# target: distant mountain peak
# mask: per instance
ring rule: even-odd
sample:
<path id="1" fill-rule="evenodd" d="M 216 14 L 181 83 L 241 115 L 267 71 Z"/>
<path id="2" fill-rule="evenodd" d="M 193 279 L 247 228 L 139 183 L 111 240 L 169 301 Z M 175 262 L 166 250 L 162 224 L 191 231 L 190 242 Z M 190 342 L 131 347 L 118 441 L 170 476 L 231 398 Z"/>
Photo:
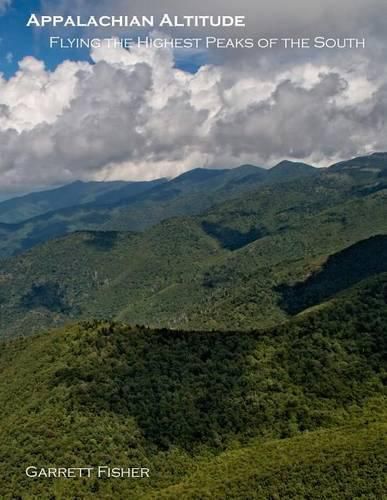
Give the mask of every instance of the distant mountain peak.
<path id="1" fill-rule="evenodd" d="M 372 157 L 380 159 L 387 160 L 387 152 L 375 152 L 371 154 Z"/>
<path id="2" fill-rule="evenodd" d="M 178 176 L 173 179 L 173 181 L 177 182 L 189 180 L 190 181 L 200 182 L 219 175 L 227 171 L 224 169 L 214 169 L 200 168 L 196 168 L 185 172 Z"/>
<path id="3" fill-rule="evenodd" d="M 267 171 L 268 180 L 271 182 L 280 182 L 308 176 L 318 173 L 319 169 L 316 168 L 308 164 L 300 162 L 296 162 L 288 160 L 284 160 L 279 163 Z"/>
<path id="4" fill-rule="evenodd" d="M 248 169 L 259 170 L 263 170 L 263 167 L 258 166 L 251 164 L 243 164 L 238 167 L 235 168 L 240 169 Z"/>
<path id="5" fill-rule="evenodd" d="M 334 170 L 349 169 L 349 168 L 354 169 L 377 168 L 383 170 L 387 169 L 387 152 L 375 152 L 368 155 L 361 156 L 355 157 L 349 160 L 339 162 L 334 164 L 330 167 Z"/>
<path id="6" fill-rule="evenodd" d="M 298 162 L 289 160 L 283 160 L 270 169 L 271 170 L 277 169 L 294 168 L 300 169 L 301 168 L 309 169 L 314 169 L 316 168 L 308 164 L 302 162 Z"/>

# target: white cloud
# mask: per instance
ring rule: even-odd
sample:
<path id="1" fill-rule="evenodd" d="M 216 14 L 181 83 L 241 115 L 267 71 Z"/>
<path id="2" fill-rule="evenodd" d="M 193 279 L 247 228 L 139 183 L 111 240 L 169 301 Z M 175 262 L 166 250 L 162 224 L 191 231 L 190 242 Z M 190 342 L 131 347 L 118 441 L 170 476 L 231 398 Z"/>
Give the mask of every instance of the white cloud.
<path id="1" fill-rule="evenodd" d="M 387 86 L 383 84 L 385 73 L 375 75 L 369 70 L 367 61 L 360 58 L 355 66 L 352 61 L 311 62 L 302 60 L 292 65 L 267 66 L 265 61 L 240 65 L 204 66 L 194 75 L 174 68 L 173 54 L 168 50 L 134 49 L 130 51 L 102 48 L 91 53 L 94 64 L 65 62 L 52 72 L 46 70 L 41 62 L 29 56 L 20 62 L 19 72 L 10 80 L 0 79 L 0 170 L 3 191 L 33 185 L 49 185 L 81 178 L 106 178 L 147 179 L 162 176 L 172 176 L 197 166 L 231 166 L 243 163 L 270 164 L 286 157 L 325 163 L 372 149 L 385 149 L 387 98 Z"/>
<path id="2" fill-rule="evenodd" d="M 68 105 L 75 93 L 75 88 L 78 81 L 77 73 L 82 69 L 86 71 L 91 71 L 91 67 L 87 64 L 66 62 L 59 66 L 54 73 L 45 70 L 44 63 L 32 57 L 25 57 L 19 64 L 19 71 L 8 81 L 3 78 L 0 79 L 0 105 L 4 111 L 0 115 L 0 130 L 5 130 L 12 127 L 17 131 L 30 130 L 42 123 L 53 123 Z"/>

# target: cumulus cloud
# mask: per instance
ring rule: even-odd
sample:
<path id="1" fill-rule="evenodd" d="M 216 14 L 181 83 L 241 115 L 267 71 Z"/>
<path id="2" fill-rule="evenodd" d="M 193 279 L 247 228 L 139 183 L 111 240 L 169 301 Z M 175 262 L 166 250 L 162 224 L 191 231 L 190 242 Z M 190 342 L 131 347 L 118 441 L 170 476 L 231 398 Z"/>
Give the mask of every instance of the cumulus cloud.
<path id="1" fill-rule="evenodd" d="M 77 75 L 80 70 L 91 70 L 88 64 L 66 62 L 59 66 L 55 72 L 49 72 L 45 70 L 44 63 L 32 57 L 25 57 L 19 64 L 19 70 L 11 80 L 0 79 L 0 103 L 3 110 L 0 114 L 0 130 L 12 128 L 19 132 L 32 129 L 37 125 L 43 123 L 53 123 L 69 103 L 75 92 L 75 87 L 79 80 Z"/>
<path id="2" fill-rule="evenodd" d="M 173 51 L 137 48 L 129 51 L 104 47 L 91 51 L 92 63 L 65 61 L 53 71 L 48 71 L 42 62 L 30 56 L 19 62 L 19 70 L 9 81 L 0 76 L 0 170 L 2 189 L 19 191 L 33 187 L 69 182 L 78 179 L 148 179 L 163 176 L 174 176 L 196 166 L 231 167 L 245 162 L 268 165 L 285 158 L 300 159 L 323 165 L 352 155 L 385 149 L 387 94 L 385 59 L 387 2 L 383 0 L 304 0 L 260 2 L 253 0 L 213 0 L 209 1 L 169 0 L 157 4 L 152 0 L 42 0 L 42 12 L 78 15 L 158 15 L 166 11 L 172 15 L 207 14 L 246 15 L 247 29 L 222 31 L 222 36 L 303 36 L 326 35 L 367 37 L 369 49 L 361 51 L 287 51 L 228 50 L 212 51 L 206 56 L 209 63 L 193 74 L 176 69 Z M 193 31 L 173 29 L 168 34 L 189 36 Z M 112 36 L 112 32 L 102 31 L 82 34 Z M 0 0 L 0 11 L 10 4 L 10 0 Z M 195 28 L 195 35 L 205 34 Z"/>
<path id="3" fill-rule="evenodd" d="M 351 62 L 300 61 L 295 64 L 267 68 L 265 60 L 236 68 L 232 65 L 205 65 L 194 75 L 175 68 L 172 50 L 135 48 L 130 51 L 103 47 L 91 52 L 93 63 L 65 61 L 54 71 L 48 71 L 42 62 L 28 56 L 20 62 L 17 74 L 9 80 L 0 79 L 0 172 L 3 190 L 63 183 L 78 179 L 148 179 L 163 176 L 174 176 L 196 166 L 220 167 L 235 166 L 242 163 L 271 164 L 284 158 L 293 158 L 324 164 L 356 154 L 385 148 L 387 99 L 385 72 L 371 73 L 368 60 L 359 59 L 355 65 Z"/>

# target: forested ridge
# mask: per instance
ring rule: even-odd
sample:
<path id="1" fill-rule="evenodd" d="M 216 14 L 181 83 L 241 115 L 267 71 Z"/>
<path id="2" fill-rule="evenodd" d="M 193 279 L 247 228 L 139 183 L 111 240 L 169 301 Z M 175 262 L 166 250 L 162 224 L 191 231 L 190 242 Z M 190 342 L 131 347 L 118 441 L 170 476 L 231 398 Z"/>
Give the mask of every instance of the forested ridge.
<path id="1" fill-rule="evenodd" d="M 232 171 L 196 169 L 175 179 L 140 183 L 80 183 L 0 203 L 1 258 L 0 263 L 0 498 L 52 499 L 208 499 L 383 499 L 387 490 L 387 393 L 387 211 L 387 154 L 377 154 L 342 162 L 324 170 L 285 161 L 268 171 L 248 164 Z M 88 478 L 31 479 L 24 472 L 29 467 L 146 467 L 151 476 L 140 480 Z"/>
<path id="2" fill-rule="evenodd" d="M 387 319 L 387 274 L 382 274 L 359 285 L 319 310 L 310 312 L 279 327 L 249 332 L 195 332 L 152 330 L 115 323 L 88 321 L 59 330 L 6 342 L 0 354 L 1 386 L 1 452 L 4 459 L 1 473 L 3 494 L 69 497 L 76 495 L 87 498 L 98 492 L 101 497 L 154 498 L 230 497 L 235 498 L 303 498 L 382 498 L 385 485 L 386 344 L 385 327 Z M 74 480 L 45 482 L 27 479 L 22 472 L 27 464 L 63 464 L 140 464 L 152 469 L 151 479 L 140 482 L 128 481 Z"/>
<path id="3" fill-rule="evenodd" d="M 359 181 L 356 168 L 351 167 L 351 175 L 334 170 L 262 186 L 243 196 L 217 204 L 199 215 L 172 217 L 141 232 L 113 231 L 81 231 L 47 242 L 19 255 L 0 261 L 0 336 L 26 335 L 79 319 L 108 319 L 157 328 L 200 330 L 245 330 L 274 326 L 307 308 L 328 299 L 359 281 L 378 272 L 387 271 L 383 256 L 386 252 L 387 191 L 374 170 Z M 311 275 L 327 278 L 319 285 L 310 279 Z M 334 262 L 340 262 L 333 274 L 328 274 Z M 360 255 L 361 269 L 356 271 L 356 260 Z M 293 299 L 297 289 L 297 302 Z M 223 177 L 219 174 L 209 179 Z"/>

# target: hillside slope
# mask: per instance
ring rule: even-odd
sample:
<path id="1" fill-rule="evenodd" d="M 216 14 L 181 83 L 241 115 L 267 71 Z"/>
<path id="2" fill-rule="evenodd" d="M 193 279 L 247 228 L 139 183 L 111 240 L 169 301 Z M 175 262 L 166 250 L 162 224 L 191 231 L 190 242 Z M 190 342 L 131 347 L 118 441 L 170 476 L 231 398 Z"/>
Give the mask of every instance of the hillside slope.
<path id="1" fill-rule="evenodd" d="M 19 197 L 10 199 L 0 203 L 0 223 L 15 224 L 51 211 L 73 206 L 94 202 L 102 196 L 120 189 L 125 186 L 126 182 L 84 182 L 79 181 L 51 190 L 32 193 Z"/>
<path id="2" fill-rule="evenodd" d="M 298 164 L 287 163 L 286 169 L 276 168 L 269 171 L 255 166 L 245 165 L 238 168 L 226 170 L 195 169 L 167 182 L 165 179 L 147 182 L 127 183 L 96 195 L 93 190 L 106 188 L 112 183 L 76 183 L 53 191 L 32 194 L 22 198 L 8 201 L 0 205 L 0 257 L 16 254 L 33 247 L 38 244 L 78 230 L 100 230 L 141 231 L 169 217 L 200 214 L 214 205 L 250 192 L 265 184 L 279 183 L 294 179 L 319 175 L 319 170 L 306 165 L 300 169 Z M 18 220 L 27 213 L 41 214 L 13 224 L 3 224 L 1 216 L 2 207 L 5 212 L 4 221 Z M 55 206 L 61 204 L 66 208 L 54 210 Z M 79 192 L 84 194 L 79 197 L 79 203 L 75 203 Z M 69 193 L 67 199 L 64 193 Z"/>
<path id="3" fill-rule="evenodd" d="M 369 194 L 359 193 L 350 181 L 335 174 L 274 185 L 217 206 L 201 216 L 169 219 L 141 233 L 93 232 L 77 233 L 37 247 L 22 255 L 0 262 L 0 331 L 2 335 L 26 334 L 76 318 L 107 318 L 156 327 L 203 329 L 245 329 L 273 325 L 286 319 L 288 315 L 310 306 L 311 302 L 293 311 L 284 301 L 284 293 L 319 270 L 329 257 L 373 236 L 386 234 L 387 206 L 385 189 Z M 347 274 L 351 272 L 353 254 L 348 253 Z M 365 249 L 365 257 L 374 253 L 373 249 Z M 383 258 L 377 271 L 384 271 Z M 348 286 L 356 282 L 349 280 Z"/>
<path id="4" fill-rule="evenodd" d="M 201 214 L 215 205 L 255 191 L 263 186 L 277 185 L 296 180 L 302 184 L 313 178 L 317 179 L 322 176 L 337 180 L 339 188 L 343 182 L 352 187 L 352 194 L 357 195 L 374 193 L 386 188 L 387 153 L 376 153 L 365 157 L 356 158 L 334 165 L 327 169 L 317 169 L 305 164 L 288 161 L 283 161 L 269 170 L 249 165 L 244 165 L 238 168 L 213 170 L 197 168 L 169 181 L 163 179 L 147 182 L 123 183 L 84 183 L 78 182 L 55 190 L 27 195 L 0 203 L 0 257 L 17 254 L 45 241 L 79 230 L 141 231 L 171 217 L 178 216 Z"/>
<path id="5" fill-rule="evenodd" d="M 271 498 L 297 499 L 306 498 L 317 500 L 345 499 L 350 500 L 356 498 L 380 499 L 387 488 L 387 460 L 385 456 L 387 445 L 387 424 L 385 418 L 381 416 L 380 411 L 374 416 L 372 424 L 368 419 L 360 420 L 351 427 L 338 428 L 307 433 L 301 436 L 280 441 L 254 442 L 246 447 L 226 452 L 210 461 L 201 463 L 197 469 L 178 484 L 146 494 L 141 498 L 182 499 L 239 499 L 244 498 L 260 500 Z"/>
<path id="6" fill-rule="evenodd" d="M 385 490 L 386 366 L 387 274 L 382 274 L 353 289 L 348 297 L 330 303 L 323 309 L 271 330 L 246 333 L 155 331 L 115 324 L 88 322 L 58 331 L 3 343 L 0 352 L 0 454 L 1 496 L 59 497 L 106 498 L 225 498 L 264 498 L 284 496 L 288 498 L 380 498 Z M 150 481 L 59 480 L 28 480 L 23 472 L 27 465 L 44 466 L 48 464 L 142 466 L 151 469 Z"/>

